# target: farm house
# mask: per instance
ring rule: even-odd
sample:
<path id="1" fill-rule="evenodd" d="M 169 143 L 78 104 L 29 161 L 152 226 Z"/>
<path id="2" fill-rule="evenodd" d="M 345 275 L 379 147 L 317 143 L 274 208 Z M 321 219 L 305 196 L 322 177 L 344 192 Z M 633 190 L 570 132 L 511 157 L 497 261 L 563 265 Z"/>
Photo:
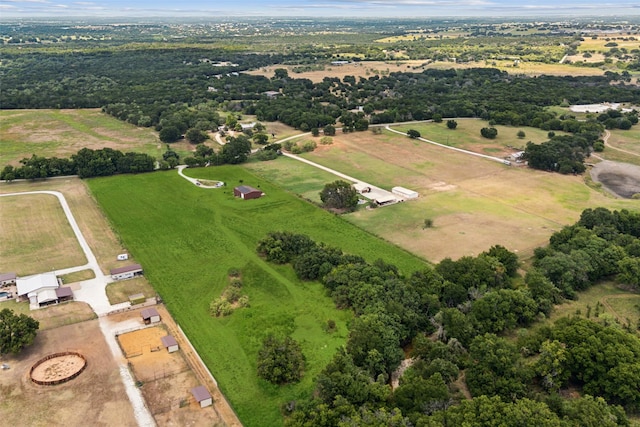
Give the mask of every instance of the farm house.
<path id="1" fill-rule="evenodd" d="M 162 343 L 169 353 L 172 353 L 179 350 L 179 346 L 176 340 L 173 336 L 169 335 L 168 335 L 161 338 Z"/>
<path id="2" fill-rule="evenodd" d="M 212 396 L 204 386 L 199 386 L 192 389 L 191 388 L 191 392 L 196 401 L 199 403 L 201 408 L 203 408 L 212 405 L 213 401 Z"/>
<path id="3" fill-rule="evenodd" d="M 7 286 L 12 285 L 16 283 L 17 276 L 16 273 L 11 272 L 13 273 L 4 273 L 0 274 L 0 286 Z"/>
<path id="4" fill-rule="evenodd" d="M 156 323 L 160 322 L 160 315 L 157 310 L 153 307 L 145 309 L 144 308 L 141 312 L 141 316 L 145 324 Z"/>
<path id="5" fill-rule="evenodd" d="M 239 186 L 234 188 L 234 196 L 239 197 L 245 200 L 261 198 L 260 197 L 265 194 L 262 191 L 249 186 L 243 186 Z"/>
<path id="6" fill-rule="evenodd" d="M 143 270 L 140 264 L 134 264 L 128 266 L 112 269 L 110 273 L 113 280 L 120 280 L 132 278 L 143 274 Z"/>
<path id="7" fill-rule="evenodd" d="M 49 272 L 23 278 L 17 278 L 16 283 L 18 300 L 29 300 L 31 309 L 34 309 L 45 306 L 58 303 L 59 299 L 57 292 L 59 286 L 59 282 L 54 272 Z"/>

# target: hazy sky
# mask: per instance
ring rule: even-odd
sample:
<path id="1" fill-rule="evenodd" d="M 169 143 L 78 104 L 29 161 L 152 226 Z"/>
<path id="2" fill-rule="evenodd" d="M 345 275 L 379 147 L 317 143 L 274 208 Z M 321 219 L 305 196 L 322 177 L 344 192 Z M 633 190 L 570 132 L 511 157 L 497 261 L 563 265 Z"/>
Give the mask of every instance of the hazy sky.
<path id="1" fill-rule="evenodd" d="M 324 17 L 328 16 L 351 17 L 413 17 L 472 16 L 493 17 L 522 16 L 627 16 L 640 14 L 640 0 L 634 0 L 537 0 L 208 0 L 104 0 L 84 1 L 62 0 L 0 0 L 0 17 L 72 17 L 76 16 L 123 17 L 178 17 L 272 16 L 289 16 Z"/>

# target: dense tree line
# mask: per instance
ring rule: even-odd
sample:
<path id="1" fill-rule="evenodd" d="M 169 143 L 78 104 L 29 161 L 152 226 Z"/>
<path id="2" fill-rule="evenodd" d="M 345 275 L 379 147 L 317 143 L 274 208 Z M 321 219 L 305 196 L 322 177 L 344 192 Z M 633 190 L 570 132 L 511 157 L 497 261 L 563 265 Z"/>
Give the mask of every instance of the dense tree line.
<path id="1" fill-rule="evenodd" d="M 11 51 L 2 56 L 6 66 L 1 78 L 0 104 L 5 108 L 75 108 L 98 107 L 118 118 L 140 126 L 154 126 L 159 131 L 170 126 L 183 135 L 188 129 L 211 130 L 222 123 L 216 112 L 220 108 L 257 115 L 259 120 L 272 121 L 277 120 L 304 131 L 340 123 L 345 130 L 365 130 L 369 124 L 431 119 L 437 117 L 479 117 L 496 124 L 539 127 L 548 130 L 563 130 L 573 133 L 601 131 L 603 127 L 627 127 L 634 117 L 599 117 L 587 123 L 545 111 L 545 107 L 564 103 L 594 103 L 608 101 L 640 103 L 640 89 L 620 84 L 621 75 L 611 72 L 595 77 L 519 76 L 492 69 L 441 70 L 429 69 L 419 72 L 399 72 L 381 76 L 364 77 L 326 78 L 320 82 L 292 78 L 286 73 L 275 74 L 273 78 L 245 74 L 240 71 L 286 61 L 289 57 L 273 54 L 250 54 L 231 50 L 190 48 L 181 49 L 167 48 L 142 49 L 124 48 L 73 52 Z M 237 66 L 212 67 L 215 61 L 235 62 Z M 267 97 L 268 90 L 279 94 Z"/>
<path id="2" fill-rule="evenodd" d="M 444 260 L 433 268 L 428 268 L 405 277 L 393 266 L 378 260 L 372 264 L 327 245 L 315 242 L 306 236 L 282 232 L 271 233 L 259 243 L 257 251 L 271 262 L 290 264 L 302 280 L 320 280 L 338 308 L 352 309 L 356 316 L 351 324 L 347 342 L 317 378 L 315 396 L 305 401 L 288 403 L 287 426 L 385 425 L 422 426 L 480 424 L 489 419 L 511 425 L 515 419 L 522 419 L 523 425 L 574 426 L 594 423 L 615 426 L 629 426 L 624 410 L 618 404 L 631 411 L 639 409 L 640 338 L 619 328 L 582 318 L 567 319 L 529 333 L 519 334 L 518 340 L 503 338 L 502 333 L 530 325 L 538 316 L 550 313 L 554 304 L 585 286 L 578 280 L 576 289 L 551 274 L 555 271 L 539 261 L 544 253 L 551 257 L 562 250 L 600 271 L 591 276 L 592 280 L 613 275 L 619 270 L 626 255 L 639 252 L 640 216 L 626 211 L 614 212 L 599 209 L 585 211 L 579 223 L 553 236 L 549 247 L 537 250 L 535 265 L 525 276 L 526 287 L 516 286 L 519 263 L 517 256 L 503 247 L 495 246 L 478 256 Z M 410 343 L 412 364 L 402 375 L 396 388 L 389 387 L 390 376 L 405 357 L 403 351 Z M 585 396 L 567 401 L 557 393 L 569 386 L 581 388 Z M 473 400 L 463 400 L 456 382 L 463 371 Z M 601 241 L 599 235 L 607 235 L 616 242 L 612 247 Z M 567 279 L 584 277 L 565 268 Z M 600 359 L 601 354 L 610 354 L 606 363 Z"/>
<path id="3" fill-rule="evenodd" d="M 597 208 L 584 210 L 577 224 L 565 227 L 551 236 L 549 246 L 536 249 L 533 265 L 536 269 L 529 272 L 532 277 L 536 275 L 535 271 L 540 272 L 556 289 L 565 298 L 575 298 L 576 292 L 584 290 L 603 278 L 617 277 L 619 281 L 635 286 L 639 285 L 635 271 L 640 262 L 640 213 L 626 210 L 612 212 L 605 208 Z"/>
<path id="4" fill-rule="evenodd" d="M 0 173 L 0 179 L 7 181 L 12 181 L 16 179 L 41 179 L 59 176 L 77 175 L 82 178 L 101 176 L 108 176 L 116 174 L 149 172 L 154 170 L 156 162 L 152 156 L 143 153 L 129 152 L 125 153 L 109 148 L 95 150 L 83 148 L 69 158 L 47 158 L 35 155 L 21 160 L 22 166 L 16 167 L 7 164 Z"/>

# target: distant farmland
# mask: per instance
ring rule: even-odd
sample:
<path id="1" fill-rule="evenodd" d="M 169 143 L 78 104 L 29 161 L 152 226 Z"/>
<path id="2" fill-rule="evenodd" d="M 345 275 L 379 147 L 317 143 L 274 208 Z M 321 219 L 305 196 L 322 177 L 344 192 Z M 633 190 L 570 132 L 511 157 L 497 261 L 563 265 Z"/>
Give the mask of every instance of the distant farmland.
<path id="1" fill-rule="evenodd" d="M 191 176 L 206 179 L 221 179 L 229 184 L 224 189 L 201 189 L 179 177 L 176 171 L 88 180 L 88 185 L 129 251 L 144 266 L 146 274 L 219 382 L 221 388 L 246 426 L 281 425 L 280 405 L 310 395 L 314 378 L 329 361 L 337 348 L 346 343 L 346 324 L 352 315 L 348 312 L 336 310 L 320 284 L 299 281 L 289 266 L 268 264 L 255 253 L 256 243 L 270 231 L 283 230 L 307 234 L 316 240 L 340 247 L 347 253 L 362 255 L 370 261 L 380 258 L 397 266 L 406 274 L 425 267 L 424 261 L 361 230 L 339 217 L 321 210 L 238 167 L 218 167 L 189 170 Z M 301 342 L 308 363 L 302 383 L 283 387 L 276 387 L 258 380 L 256 374 L 256 356 L 262 340 L 268 333 L 290 333 Z M 227 318 L 212 318 L 208 313 L 208 305 L 228 284 L 228 271 L 233 268 L 241 270 L 244 292 L 249 296 L 250 307 L 238 310 Z M 245 201 L 233 198 L 232 189 L 241 182 L 262 189 L 267 195 L 261 199 Z M 328 319 L 336 321 L 339 329 L 333 334 L 326 333 L 323 328 Z"/>

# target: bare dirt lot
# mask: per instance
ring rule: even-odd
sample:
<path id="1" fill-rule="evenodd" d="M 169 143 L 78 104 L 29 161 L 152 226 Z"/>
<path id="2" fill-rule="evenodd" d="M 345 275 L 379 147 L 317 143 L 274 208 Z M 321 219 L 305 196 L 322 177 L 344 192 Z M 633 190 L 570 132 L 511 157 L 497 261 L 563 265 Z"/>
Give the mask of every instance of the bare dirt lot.
<path id="1" fill-rule="evenodd" d="M 118 368 L 100 330 L 97 319 L 39 332 L 34 343 L 17 357 L 4 357 L 1 362 L 9 364 L 10 369 L 0 371 L 0 417 L 3 425 L 22 426 L 137 426 L 136 422 L 119 374 Z M 30 368 L 40 359 L 46 355 L 65 351 L 75 351 L 86 357 L 87 367 L 78 377 L 68 382 L 53 386 L 43 386 L 33 383 L 29 377 Z"/>
<path id="2" fill-rule="evenodd" d="M 594 181 L 601 183 L 603 187 L 613 194 L 623 198 L 634 198 L 634 196 L 640 194 L 640 166 L 617 162 L 609 161 L 603 161 L 595 165 L 591 171 L 591 175 Z"/>
<path id="3" fill-rule="evenodd" d="M 194 400 L 190 393 L 191 388 L 201 385 L 196 376 L 190 369 L 184 358 L 181 350 L 170 354 L 162 345 L 161 338 L 169 334 L 163 324 L 119 335 L 118 340 L 123 351 L 126 355 L 135 377 L 141 386 L 141 390 L 149 408 L 159 426 L 204 425 L 224 425 L 220 417 L 214 407 L 200 408 L 198 403 Z"/>

